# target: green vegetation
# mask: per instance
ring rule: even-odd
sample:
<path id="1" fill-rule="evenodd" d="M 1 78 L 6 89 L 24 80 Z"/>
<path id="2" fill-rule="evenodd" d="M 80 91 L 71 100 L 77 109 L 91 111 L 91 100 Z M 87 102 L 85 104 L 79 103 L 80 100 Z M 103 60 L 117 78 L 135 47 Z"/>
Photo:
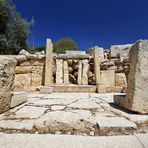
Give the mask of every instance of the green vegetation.
<path id="1" fill-rule="evenodd" d="M 27 39 L 29 35 L 29 29 L 30 23 L 29 23 L 21 17 L 21 15 L 16 11 L 16 7 L 15 6 L 12 2 L 11 0 L 0 0 L 0 54 L 18 54 L 21 49 L 23 49 L 27 50 L 31 53 L 35 53 L 36 51 L 40 51 L 39 52 L 45 49 L 45 47 L 38 47 L 36 46 L 32 48 L 30 47 L 28 47 L 27 40 Z M 63 53 L 67 50 L 78 50 L 77 43 L 76 45 L 75 41 L 70 38 L 64 38 L 54 43 L 53 47 L 53 51 L 56 53 Z"/>
<path id="2" fill-rule="evenodd" d="M 20 14 L 16 11 L 15 5 L 12 4 L 11 0 L 0 0 L 0 54 L 17 54 L 22 48 L 27 49 L 27 40 L 29 33 L 29 23 L 22 18 L 21 18 Z"/>
<path id="3" fill-rule="evenodd" d="M 60 40 L 54 43 L 53 47 L 53 51 L 56 53 L 63 53 L 67 50 L 71 51 L 72 50 L 78 50 L 78 47 L 74 40 L 73 40 L 70 38 L 63 38 L 65 39 L 60 39 Z"/>

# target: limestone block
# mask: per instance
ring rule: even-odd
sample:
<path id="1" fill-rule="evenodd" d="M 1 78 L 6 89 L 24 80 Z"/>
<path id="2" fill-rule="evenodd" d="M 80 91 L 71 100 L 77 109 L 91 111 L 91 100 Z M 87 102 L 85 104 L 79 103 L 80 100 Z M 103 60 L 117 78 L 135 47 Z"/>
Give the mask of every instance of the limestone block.
<path id="1" fill-rule="evenodd" d="M 111 86 L 115 85 L 115 71 L 113 70 L 102 70 L 100 73 L 101 82 L 99 83 L 102 85 L 113 85 Z"/>
<path id="2" fill-rule="evenodd" d="M 19 64 L 21 66 L 31 66 L 31 60 L 26 60 L 28 61 L 20 61 Z"/>
<path id="3" fill-rule="evenodd" d="M 48 86 L 46 85 L 51 85 L 53 82 L 53 45 L 51 39 L 47 39 L 46 46 L 46 52 L 45 67 L 45 85 Z"/>
<path id="4" fill-rule="evenodd" d="M 64 84 L 67 85 L 69 84 L 69 74 L 68 65 L 67 61 L 65 61 L 63 62 L 63 66 L 64 80 Z"/>
<path id="5" fill-rule="evenodd" d="M 38 59 L 36 60 L 31 60 L 31 65 L 36 66 L 44 66 L 45 64 L 45 60 L 43 59 L 40 60 Z"/>
<path id="6" fill-rule="evenodd" d="M 96 84 L 99 85 L 101 80 L 100 75 L 100 62 L 103 61 L 99 59 L 99 50 L 95 48 L 93 51 L 94 53 L 93 52 L 94 56 L 94 71 Z"/>
<path id="7" fill-rule="evenodd" d="M 53 88 L 49 86 L 45 86 L 40 88 L 40 93 L 43 94 L 51 94 L 53 92 Z"/>
<path id="8" fill-rule="evenodd" d="M 31 79 L 31 86 L 41 86 L 43 82 L 43 74 L 44 70 L 43 66 L 32 66 L 32 70 Z"/>
<path id="9" fill-rule="evenodd" d="M 10 107 L 12 108 L 22 104 L 23 103 L 27 102 L 27 93 L 25 92 L 13 92 L 12 95 Z"/>
<path id="10" fill-rule="evenodd" d="M 115 85 L 118 86 L 127 86 L 127 82 L 126 78 L 125 73 L 116 73 L 115 76 Z"/>
<path id="11" fill-rule="evenodd" d="M 111 57 L 120 57 L 121 51 L 123 54 L 121 55 L 126 55 L 124 54 L 128 55 L 129 51 L 128 49 L 133 45 L 131 44 L 126 44 L 124 45 L 115 45 L 111 46 Z"/>
<path id="12" fill-rule="evenodd" d="M 124 107 L 130 110 L 138 112 L 142 114 L 144 114 L 148 113 L 148 40 L 141 40 L 137 42 L 131 47 L 129 59 L 130 59 L 130 72 L 128 76 L 128 82 L 127 95 L 125 100 Z"/>
<path id="13" fill-rule="evenodd" d="M 31 73 L 26 73 L 28 74 L 16 74 L 15 76 L 14 89 L 17 90 L 21 90 L 21 91 L 25 89 L 30 87 L 31 85 Z"/>
<path id="14" fill-rule="evenodd" d="M 82 85 L 88 85 L 88 81 L 89 67 L 88 60 L 82 60 L 82 68 L 83 66 L 82 73 Z"/>
<path id="15" fill-rule="evenodd" d="M 82 61 L 80 59 L 78 66 L 78 85 L 81 85 L 82 83 Z"/>
<path id="16" fill-rule="evenodd" d="M 20 74 L 31 73 L 32 71 L 32 66 L 16 66 L 15 73 L 16 74 Z"/>
<path id="17" fill-rule="evenodd" d="M 59 59 L 56 59 L 56 84 L 63 84 L 63 60 Z"/>
<path id="18" fill-rule="evenodd" d="M 121 93 L 123 88 L 119 86 L 107 86 L 106 88 L 106 92 L 109 93 L 114 93 L 112 92 Z"/>
<path id="19" fill-rule="evenodd" d="M 1 113 L 9 109 L 10 107 L 11 96 L 12 86 L 14 82 L 14 73 L 15 67 L 17 63 L 14 59 L 6 57 L 2 57 L 4 56 L 0 57 L 0 113 Z"/>
<path id="20" fill-rule="evenodd" d="M 108 86 L 104 85 L 98 85 L 97 88 L 97 92 L 100 93 L 106 93 L 106 87 Z"/>

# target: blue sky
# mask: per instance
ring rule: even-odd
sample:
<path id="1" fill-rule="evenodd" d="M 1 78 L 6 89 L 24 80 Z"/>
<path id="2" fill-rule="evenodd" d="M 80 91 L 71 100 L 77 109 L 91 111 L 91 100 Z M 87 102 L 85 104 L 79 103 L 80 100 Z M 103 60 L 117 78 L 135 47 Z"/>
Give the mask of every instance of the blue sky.
<path id="1" fill-rule="evenodd" d="M 81 50 L 85 50 L 93 46 L 98 45 L 105 48 L 108 48 L 112 45 L 117 44 L 121 44 L 132 43 L 139 39 L 148 39 L 148 0 L 11 0 L 16 6 L 18 11 L 21 12 L 22 17 L 23 17 L 29 21 L 34 15 L 35 21 L 34 31 L 35 43 L 36 45 L 41 46 L 45 45 L 46 38 L 50 38 L 54 41 L 64 37 L 70 37 L 76 41 L 78 45 Z"/>

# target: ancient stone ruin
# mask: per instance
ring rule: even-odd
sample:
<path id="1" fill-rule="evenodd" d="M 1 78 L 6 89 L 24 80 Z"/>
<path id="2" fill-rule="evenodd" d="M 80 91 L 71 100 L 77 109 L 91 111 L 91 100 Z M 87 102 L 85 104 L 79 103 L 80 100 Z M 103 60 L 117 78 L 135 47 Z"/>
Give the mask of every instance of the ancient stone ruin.
<path id="1" fill-rule="evenodd" d="M 140 40 L 133 44 L 111 46 L 111 50 L 106 50 L 98 46 L 91 48 L 86 51 L 67 51 L 63 54 L 59 54 L 53 53 L 53 46 L 51 40 L 47 38 L 46 49 L 46 53 L 42 52 L 31 54 L 24 50 L 19 53 L 19 55 L 3 56 L 0 57 L 0 110 L 0 132 L 9 133 L 15 133 L 52 134 L 85 135 L 95 136 L 122 135 L 148 132 L 148 84 L 148 40 Z"/>

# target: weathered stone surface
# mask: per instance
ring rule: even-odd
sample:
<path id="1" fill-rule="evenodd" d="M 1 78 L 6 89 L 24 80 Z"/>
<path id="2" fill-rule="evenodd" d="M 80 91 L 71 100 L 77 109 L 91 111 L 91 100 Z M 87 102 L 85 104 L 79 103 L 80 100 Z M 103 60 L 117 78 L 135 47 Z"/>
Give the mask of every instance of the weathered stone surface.
<path id="1" fill-rule="evenodd" d="M 21 66 L 31 66 L 31 60 L 26 60 L 28 61 L 20 61 L 19 64 Z"/>
<path id="2" fill-rule="evenodd" d="M 23 103 L 27 102 L 27 93 L 25 92 L 13 92 L 12 94 L 10 107 L 12 108 L 22 104 Z"/>
<path id="3" fill-rule="evenodd" d="M 101 80 L 100 75 L 100 65 L 101 59 L 99 59 L 99 54 L 100 54 L 99 50 L 95 48 L 93 51 L 94 59 L 94 71 L 95 77 L 96 85 L 99 85 Z"/>
<path id="4" fill-rule="evenodd" d="M 100 109 L 101 107 L 97 104 L 91 100 L 87 99 L 81 99 L 67 106 L 69 107 L 79 109 Z"/>
<path id="5" fill-rule="evenodd" d="M 15 60 L 10 58 L 5 57 L 1 57 L 0 60 L 0 113 L 1 113 L 9 109 L 10 107 L 11 96 L 12 86 L 14 82 L 14 72 L 16 64 L 17 64 Z"/>
<path id="6" fill-rule="evenodd" d="M 125 73 L 116 73 L 115 76 L 115 85 L 118 86 L 127 86 L 127 82 L 126 78 Z"/>
<path id="7" fill-rule="evenodd" d="M 51 105 L 51 110 L 54 111 L 60 111 L 65 109 L 67 107 L 63 105 L 53 105 L 52 107 Z"/>
<path id="8" fill-rule="evenodd" d="M 128 55 L 129 50 L 126 49 L 131 49 L 129 48 L 133 45 L 131 44 L 127 44 L 125 45 L 115 45 L 111 46 L 111 57 L 116 57 L 114 58 L 119 57 L 120 57 L 120 54 L 123 50 L 123 55 L 126 55 L 124 54 Z"/>
<path id="9" fill-rule="evenodd" d="M 70 135 L 72 136 L 67 135 L 63 135 L 39 134 L 1 134 L 0 137 L 0 147 L 3 148 L 21 148 L 19 147 L 28 148 L 28 147 L 31 148 L 40 147 L 49 148 L 50 145 L 50 148 L 100 148 L 98 147 L 105 148 L 111 148 L 109 147 L 118 148 L 146 148 L 148 144 L 147 145 L 148 134 L 145 134 L 141 135 L 141 134 L 134 136 L 135 135 L 117 136 L 96 136 L 94 137 L 86 136 Z M 138 139 L 139 137 L 140 141 Z"/>
<path id="10" fill-rule="evenodd" d="M 32 66 L 16 66 L 15 73 L 16 74 L 22 74 L 31 73 L 32 71 Z"/>
<path id="11" fill-rule="evenodd" d="M 45 64 L 45 60 L 44 59 L 38 60 L 39 59 L 35 60 L 31 60 L 31 65 L 36 66 L 44 66 Z"/>
<path id="12" fill-rule="evenodd" d="M 82 61 L 80 60 L 78 64 L 78 79 L 77 82 L 78 80 L 78 85 L 81 85 L 82 83 Z"/>
<path id="13" fill-rule="evenodd" d="M 52 45 L 51 39 L 47 39 L 46 46 L 46 51 L 45 66 L 45 85 L 48 86 L 52 84 L 53 82 L 53 43 Z"/>
<path id="14" fill-rule="evenodd" d="M 32 66 L 31 80 L 31 86 L 39 86 L 43 85 L 43 78 L 44 74 L 43 76 L 44 70 L 43 66 Z"/>
<path id="15" fill-rule="evenodd" d="M 115 84 L 115 71 L 113 70 L 103 70 L 105 71 L 101 71 L 100 76 L 101 81 L 100 84 L 103 85 L 110 85 L 114 86 Z"/>
<path id="16" fill-rule="evenodd" d="M 134 123 L 130 121 L 125 118 L 121 117 L 108 117 L 102 116 L 98 115 L 100 116 L 96 116 L 96 119 L 98 124 L 101 130 L 102 129 L 106 129 L 109 128 L 107 129 L 111 128 L 109 129 L 117 128 L 115 129 L 120 128 L 124 129 L 129 128 L 137 128 L 137 125 Z"/>
<path id="17" fill-rule="evenodd" d="M 55 85 L 51 86 L 53 87 L 53 92 L 61 93 L 62 92 L 67 92 L 76 93 L 74 92 L 81 93 L 95 93 L 96 91 L 96 86 L 92 85 L 64 85 L 66 86 L 62 85 Z"/>
<path id="18" fill-rule="evenodd" d="M 16 90 L 20 90 L 20 91 L 28 89 L 31 85 L 31 73 L 27 73 L 29 74 L 19 74 L 15 75 L 14 89 Z"/>
<path id="19" fill-rule="evenodd" d="M 100 93 L 106 93 L 106 85 L 98 85 L 97 88 L 97 92 Z"/>
<path id="20" fill-rule="evenodd" d="M 49 86 L 44 86 L 40 88 L 40 93 L 43 94 L 49 94 L 53 92 L 53 88 Z"/>
<path id="21" fill-rule="evenodd" d="M 0 129 L 5 129 L 14 131 L 12 130 L 22 130 L 23 131 L 28 130 L 32 130 L 34 125 L 34 122 L 36 121 L 32 120 L 24 120 L 20 121 L 19 119 L 17 120 L 4 120 L 0 121 Z"/>
<path id="22" fill-rule="evenodd" d="M 50 130 L 51 133 L 58 131 L 62 131 L 63 133 L 70 132 L 81 132 L 88 133 L 90 131 L 95 131 L 94 126 L 95 124 L 88 118 L 84 117 L 81 115 L 75 113 L 62 111 L 53 111 L 55 112 L 51 112 L 47 113 L 38 120 L 35 124 L 35 125 L 39 132 L 44 133 L 48 132 Z"/>
<path id="23" fill-rule="evenodd" d="M 148 41 L 146 40 L 142 40 L 137 42 L 131 47 L 130 54 L 130 72 L 128 78 L 128 82 L 127 95 L 123 106 L 128 109 L 134 111 L 138 112 L 143 114 L 148 113 L 148 59 Z"/>
<path id="24" fill-rule="evenodd" d="M 64 61 L 63 64 L 63 68 L 64 80 L 64 84 L 67 85 L 69 84 L 69 76 L 68 65 L 67 61 Z"/>
<path id="25" fill-rule="evenodd" d="M 82 73 L 82 85 L 88 85 L 88 79 L 89 67 L 88 60 L 82 60 L 82 68 L 83 66 Z"/>
<path id="26" fill-rule="evenodd" d="M 115 93 L 116 92 L 117 93 L 121 93 L 123 89 L 121 86 L 107 86 L 106 88 L 106 92 L 109 93 Z"/>
<path id="27" fill-rule="evenodd" d="M 59 59 L 61 60 L 57 59 L 56 62 L 56 84 L 63 84 L 63 60 Z"/>

